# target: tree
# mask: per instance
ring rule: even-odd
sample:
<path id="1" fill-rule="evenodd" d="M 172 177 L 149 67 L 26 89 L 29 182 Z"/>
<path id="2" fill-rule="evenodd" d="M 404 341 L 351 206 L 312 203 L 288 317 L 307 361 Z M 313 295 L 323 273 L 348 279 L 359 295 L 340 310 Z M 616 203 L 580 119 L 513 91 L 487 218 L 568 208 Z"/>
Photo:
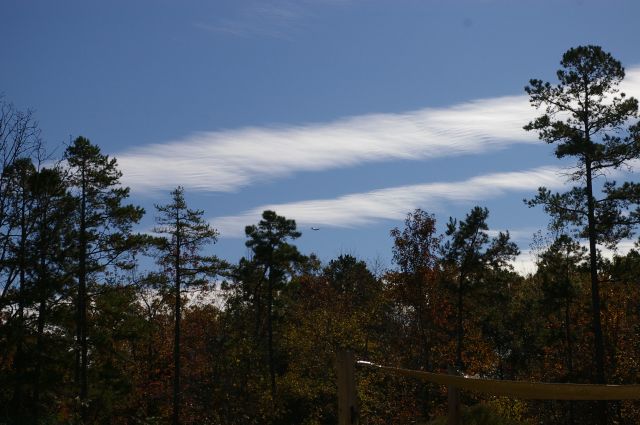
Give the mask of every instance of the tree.
<path id="1" fill-rule="evenodd" d="M 39 161 L 43 155 L 39 128 L 31 110 L 20 111 L 12 104 L 6 101 L 0 95 L 0 276 L 3 280 L 0 292 L 0 302 L 3 302 L 14 282 L 17 274 L 16 264 L 6 260 L 10 254 L 11 241 L 18 229 L 20 221 L 17 217 L 20 213 L 15 204 L 17 169 L 26 167 L 25 161 L 34 160 Z M 16 164 L 22 162 L 22 166 Z"/>
<path id="2" fill-rule="evenodd" d="M 438 266 L 438 256 L 442 237 L 436 236 L 436 220 L 433 216 L 417 208 L 413 213 L 409 213 L 405 221 L 405 228 L 401 231 L 396 227 L 390 232 L 394 240 L 393 259 L 398 265 L 404 281 L 403 290 L 404 300 L 415 312 L 414 320 L 417 327 L 420 342 L 421 356 L 420 367 L 431 371 L 431 361 L 430 357 L 431 345 L 430 336 L 434 322 L 431 313 L 432 304 L 435 299 L 433 292 L 433 284 L 437 280 L 435 276 Z"/>
<path id="3" fill-rule="evenodd" d="M 560 235 L 547 250 L 540 255 L 537 274 L 541 280 L 544 306 L 549 310 L 562 312 L 563 317 L 564 339 L 566 352 L 565 356 L 567 374 L 570 379 L 574 373 L 573 367 L 572 326 L 572 305 L 578 294 L 577 281 L 576 275 L 579 275 L 583 265 L 586 250 L 568 236 Z"/>
<path id="4" fill-rule="evenodd" d="M 278 215 L 273 211 L 265 210 L 262 215 L 262 220 L 256 225 L 250 225 L 245 228 L 245 233 L 248 239 L 245 244 L 253 250 L 253 261 L 262 271 L 260 282 L 267 281 L 266 295 L 267 347 L 267 353 L 269 369 L 271 393 L 272 398 L 275 399 L 276 389 L 276 384 L 273 335 L 274 303 L 275 294 L 286 281 L 287 275 L 292 269 L 293 264 L 303 261 L 303 257 L 294 245 L 289 244 L 286 240 L 299 238 L 302 234 L 297 231 L 295 221 Z"/>
<path id="5" fill-rule="evenodd" d="M 564 347 L 564 353 L 559 349 L 558 355 L 564 354 L 564 380 L 568 382 L 575 382 L 576 375 L 574 365 L 575 338 L 574 307 L 580 292 L 579 278 L 582 273 L 586 272 L 585 261 L 586 249 L 582 247 L 568 235 L 562 234 L 555 239 L 548 249 L 539 255 L 537 275 L 540 279 L 542 292 L 541 307 L 543 313 L 551 321 L 560 321 L 561 336 L 550 335 L 552 340 L 556 338 L 562 340 Z M 568 420 L 569 424 L 574 424 L 574 403 L 570 402 L 568 406 Z M 553 329 L 553 323 L 548 327 Z M 557 319 L 552 317 L 558 315 Z"/>
<path id="6" fill-rule="evenodd" d="M 27 411 L 23 391 L 24 382 L 20 381 L 24 371 L 24 343 L 26 335 L 25 318 L 26 301 L 25 297 L 28 262 L 26 248 L 32 226 L 29 220 L 29 205 L 31 201 L 28 191 L 28 180 L 36 168 L 32 163 L 41 161 L 43 152 L 39 126 L 30 110 L 22 111 L 6 100 L 0 94 L 0 314 L 10 316 L 1 322 L 0 331 L 7 332 L 8 338 L 17 344 L 13 363 L 14 371 L 19 380 L 13 387 L 13 398 L 10 404 L 12 410 L 21 415 Z M 4 358 L 10 351 L 11 345 L 7 344 L 0 352 Z M 6 308 L 15 304 L 17 313 L 16 317 Z"/>
<path id="7" fill-rule="evenodd" d="M 412 311 L 409 346 L 417 345 L 417 350 L 415 363 L 418 368 L 429 371 L 434 371 L 433 360 L 438 330 L 444 328 L 447 318 L 447 307 L 439 276 L 439 265 L 442 237 L 436 234 L 436 221 L 434 216 L 420 209 L 416 210 L 406 216 L 404 229 L 393 228 L 390 233 L 394 240 L 393 259 L 400 269 L 399 273 L 389 275 L 389 280 L 399 303 L 408 307 Z M 423 413 L 427 417 L 431 412 L 432 386 L 423 384 L 420 395 L 422 399 Z"/>
<path id="8" fill-rule="evenodd" d="M 606 383 L 598 269 L 598 245 L 615 246 L 620 239 L 630 237 L 634 226 L 640 219 L 640 212 L 637 208 L 628 214 L 624 214 L 631 204 L 637 204 L 640 199 L 640 186 L 635 183 L 625 183 L 618 187 L 615 181 L 606 181 L 602 187 L 602 197 L 596 200 L 594 180 L 612 170 L 618 169 L 640 155 L 640 129 L 638 124 L 627 128 L 628 121 L 637 116 L 638 106 L 637 100 L 620 92 L 618 87 L 625 75 L 622 64 L 598 46 L 589 45 L 572 48 L 565 52 L 560 63 L 562 68 L 557 71 L 558 85 L 533 78 L 525 89 L 533 106 L 544 110 L 543 114 L 523 128 L 529 131 L 537 131 L 540 139 L 548 143 L 556 143 L 555 155 L 559 158 L 571 157 L 576 159 L 576 164 L 570 180 L 579 184 L 565 193 L 553 193 L 541 186 L 536 197 L 528 202 L 530 206 L 542 205 L 555 223 L 566 223 L 577 227 L 578 235 L 589 240 L 589 266 L 591 286 L 592 324 L 594 336 L 594 348 L 595 382 Z"/>
<path id="9" fill-rule="evenodd" d="M 52 318 L 57 303 L 64 295 L 64 291 L 69 285 L 70 278 L 66 268 L 69 245 L 68 237 L 72 226 L 68 218 L 73 212 L 74 204 L 68 193 L 63 171 L 59 168 L 43 168 L 33 175 L 30 185 L 31 195 L 33 199 L 33 235 L 28 249 L 31 265 L 31 274 L 34 308 L 37 308 L 36 339 L 33 379 L 33 423 L 40 423 L 43 406 L 50 405 L 48 401 L 41 401 L 41 396 L 52 393 L 51 387 L 44 384 L 46 372 L 53 368 L 46 359 L 51 359 L 52 346 L 51 335 L 45 332 L 45 326 L 53 322 Z"/>
<path id="10" fill-rule="evenodd" d="M 28 121 L 19 121 L 14 126 L 15 138 L 7 139 L 8 135 L 3 135 L 2 151 L 5 162 L 1 178 L 2 192 L 0 196 L 2 231 L 0 274 L 5 278 L 0 299 L 0 310 L 3 314 L 2 331 L 7 337 L 2 350 L 2 358 L 11 357 L 11 374 L 6 375 L 11 381 L 12 394 L 10 400 L 5 400 L 8 407 L 7 418 L 10 422 L 37 422 L 42 406 L 40 400 L 43 369 L 50 371 L 55 368 L 45 364 L 44 352 L 52 352 L 44 344 L 45 337 L 44 328 L 53 299 L 60 296 L 60 275 L 52 272 L 44 273 L 44 269 L 54 269 L 50 261 L 55 261 L 59 268 L 64 262 L 57 247 L 63 245 L 61 233 L 53 230 L 62 223 L 58 210 L 64 215 L 64 222 L 68 222 L 69 209 L 64 209 L 58 200 L 64 196 L 65 189 L 59 169 L 38 169 L 33 161 L 38 159 L 40 152 L 39 147 L 32 146 L 33 151 L 25 145 L 29 131 L 36 131 L 35 127 L 28 131 Z M 8 152 L 32 155 L 21 157 L 12 156 Z M 2 121 L 0 126 L 8 126 L 8 121 Z"/>
<path id="11" fill-rule="evenodd" d="M 459 222 L 451 217 L 447 227 L 446 235 L 450 238 L 444 243 L 444 262 L 450 273 L 454 273 L 456 282 L 456 367 L 460 370 L 464 369 L 463 355 L 464 325 L 464 298 L 466 294 L 481 282 L 487 271 L 492 269 L 496 270 L 508 267 L 508 261 L 514 258 L 519 252 L 517 246 L 509 240 L 509 233 L 500 232 L 496 238 L 490 239 L 487 232 L 488 228 L 486 221 L 489 213 L 488 209 L 476 206 L 466 216 L 464 220 Z"/>
<path id="12" fill-rule="evenodd" d="M 173 425 L 180 424 L 181 391 L 180 382 L 180 329 L 182 309 L 181 299 L 183 286 L 203 285 L 207 283 L 207 277 L 215 274 L 217 267 L 217 258 L 200 255 L 201 249 L 208 244 L 216 241 L 218 232 L 202 218 L 205 211 L 189 209 L 184 198 L 184 191 L 183 187 L 177 187 L 171 194 L 171 203 L 163 206 L 156 205 L 156 209 L 159 214 L 156 218 L 157 225 L 153 232 L 170 236 L 159 241 L 160 255 L 159 259 L 160 263 L 171 276 L 175 300 L 174 307 L 174 371 L 173 394 Z"/>
<path id="13" fill-rule="evenodd" d="M 61 170 L 44 168 L 38 171 L 30 159 L 22 157 L 4 170 L 11 189 L 8 193 L 12 213 L 11 226 L 16 230 L 8 245 L 11 255 L 5 258 L 17 280 L 17 286 L 10 293 L 15 299 L 9 301 L 17 305 L 14 321 L 16 350 L 13 358 L 16 380 L 11 404 L 18 420 L 26 422 L 33 414 L 37 422 L 40 394 L 39 381 L 43 364 L 42 357 L 44 333 L 47 311 L 53 298 L 60 295 L 65 251 L 64 230 L 68 230 L 68 216 L 71 211 L 69 198 L 66 194 L 66 188 L 62 180 Z M 37 310 L 37 320 L 35 356 L 29 343 L 32 339 L 32 319 L 35 315 Z M 29 407 L 26 390 L 30 383 L 33 387 L 33 408 Z"/>
<path id="14" fill-rule="evenodd" d="M 140 220 L 144 213 L 142 208 L 123 203 L 129 195 L 129 189 L 120 185 L 121 172 L 117 168 L 117 160 L 101 153 L 100 148 L 83 137 L 79 137 L 66 149 L 64 157 L 68 168 L 67 179 L 76 203 L 76 208 L 72 217 L 74 222 L 73 237 L 75 244 L 73 255 L 75 276 L 77 281 L 76 316 L 76 382 L 79 392 L 81 419 L 86 422 L 88 395 L 88 383 L 87 374 L 88 368 L 87 313 L 90 296 L 87 285 L 98 273 L 103 272 L 109 267 L 132 267 L 126 256 L 142 245 L 144 238 L 139 235 L 132 234 L 132 226 Z"/>
<path id="15" fill-rule="evenodd" d="M 350 298 L 350 303 L 355 307 L 365 305 L 370 298 L 375 297 L 380 290 L 380 285 L 376 278 L 369 270 L 365 262 L 358 259 L 350 255 L 340 255 L 337 259 L 333 259 L 329 263 L 323 270 L 323 275 L 328 279 L 330 284 L 336 292 L 338 294 L 346 296 Z"/>
<path id="16" fill-rule="evenodd" d="M 366 355 L 369 351 L 370 342 L 375 340 L 375 334 L 381 330 L 376 328 L 373 320 L 381 315 L 380 300 L 383 289 L 382 282 L 370 271 L 365 262 L 350 255 L 340 255 L 339 257 L 330 261 L 327 266 L 323 268 L 320 278 L 331 289 L 323 292 L 330 295 L 322 313 L 326 314 L 332 309 L 331 302 L 334 309 L 342 307 L 348 317 L 348 320 L 355 321 L 358 316 L 364 323 L 358 325 L 359 331 L 364 337 L 363 347 L 343 344 L 331 347 L 332 353 L 338 349 L 352 348 L 362 352 Z M 314 278 L 305 273 L 307 281 Z M 313 297 L 309 302 L 316 302 Z"/>
<path id="17" fill-rule="evenodd" d="M 17 418 L 25 419 L 24 383 L 21 378 L 25 375 L 25 341 L 27 333 L 25 315 L 25 311 L 28 307 L 27 302 L 27 274 L 28 270 L 27 245 L 33 228 L 31 218 L 32 200 L 31 191 L 29 187 L 32 177 L 36 171 L 30 158 L 22 158 L 17 160 L 8 167 L 3 170 L 8 184 L 7 193 L 12 212 L 9 222 L 11 227 L 16 229 L 14 234 L 7 240 L 10 253 L 9 263 L 13 272 L 13 277 L 18 279 L 16 292 L 17 310 L 17 320 L 15 332 L 16 351 L 13 360 L 16 379 L 14 390 L 12 405 L 17 413 Z"/>
<path id="18" fill-rule="evenodd" d="M 387 324 L 383 306 L 383 288 L 380 280 L 375 277 L 364 262 L 350 255 L 341 255 L 327 263 L 317 275 L 310 269 L 293 277 L 282 294 L 286 307 L 279 321 L 279 346 L 287 355 L 286 369 L 280 377 L 278 387 L 278 400 L 283 406 L 283 414 L 273 423 L 337 423 L 336 415 L 335 378 L 333 371 L 336 351 L 340 349 L 352 349 L 358 358 L 369 359 L 377 353 L 379 347 L 389 345 L 389 340 L 378 337 L 382 334 L 381 328 Z"/>

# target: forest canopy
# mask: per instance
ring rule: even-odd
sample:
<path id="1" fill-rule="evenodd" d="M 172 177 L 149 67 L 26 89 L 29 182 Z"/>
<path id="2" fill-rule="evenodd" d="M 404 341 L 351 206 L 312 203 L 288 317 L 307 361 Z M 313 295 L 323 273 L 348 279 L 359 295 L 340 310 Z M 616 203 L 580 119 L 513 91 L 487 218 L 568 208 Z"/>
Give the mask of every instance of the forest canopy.
<path id="1" fill-rule="evenodd" d="M 338 422 L 334 364 L 335 352 L 348 348 L 364 361 L 438 373 L 456 372 L 486 378 L 547 382 L 638 384 L 640 369 L 640 252 L 635 249 L 607 258 L 601 251 L 634 237 L 640 218 L 640 186 L 633 181 L 619 182 L 604 178 L 607 170 L 628 166 L 640 156 L 640 129 L 637 100 L 618 91 L 625 74 L 621 63 L 597 46 L 579 46 L 564 53 L 554 84 L 533 78 L 525 90 L 539 116 L 524 127 L 555 148 L 556 156 L 576 160 L 566 193 L 532 186 L 528 206 L 542 207 L 550 219 L 536 257 L 537 271 L 523 277 L 511 265 L 520 250 L 508 233 L 488 228 L 489 209 L 476 205 L 463 217 L 449 217 L 439 229 L 437 217 L 426 209 L 408 211 L 403 226 L 390 230 L 393 266 L 379 271 L 353 255 L 340 255 L 323 263 L 315 254 L 301 252 L 295 242 L 302 235 L 294 219 L 269 210 L 245 228 L 247 255 L 232 264 L 210 254 L 220 235 L 185 199 L 185 190 L 178 181 L 168 204 L 155 207 L 156 228 L 146 233 L 135 230 L 147 211 L 131 203 L 129 188 L 122 186 L 118 162 L 85 137 L 76 138 L 58 159 L 47 156 L 34 115 L 0 99 L 0 423 L 211 424 L 326 424 Z M 426 423 L 445 413 L 447 401 L 445 388 L 362 369 L 357 374 L 361 421 L 372 424 Z M 601 403 L 527 401 L 464 393 L 463 404 L 487 409 L 510 423 L 604 423 L 634 424 L 640 422 L 640 401 Z"/>

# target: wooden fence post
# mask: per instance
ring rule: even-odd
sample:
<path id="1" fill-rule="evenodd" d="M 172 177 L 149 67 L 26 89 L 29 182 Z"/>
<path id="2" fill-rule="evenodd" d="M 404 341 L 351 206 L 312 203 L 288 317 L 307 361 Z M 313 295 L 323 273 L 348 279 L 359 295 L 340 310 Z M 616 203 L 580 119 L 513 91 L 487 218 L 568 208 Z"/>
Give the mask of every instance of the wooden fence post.
<path id="1" fill-rule="evenodd" d="M 338 425 L 357 425 L 359 422 L 359 414 L 355 376 L 355 357 L 353 352 L 341 350 L 336 353 L 336 370 L 338 394 Z"/>
<path id="2" fill-rule="evenodd" d="M 454 386 L 451 385 L 447 386 L 448 398 L 448 408 L 447 425 L 461 425 L 460 393 L 458 388 Z M 449 374 L 455 374 L 453 367 L 448 369 Z"/>

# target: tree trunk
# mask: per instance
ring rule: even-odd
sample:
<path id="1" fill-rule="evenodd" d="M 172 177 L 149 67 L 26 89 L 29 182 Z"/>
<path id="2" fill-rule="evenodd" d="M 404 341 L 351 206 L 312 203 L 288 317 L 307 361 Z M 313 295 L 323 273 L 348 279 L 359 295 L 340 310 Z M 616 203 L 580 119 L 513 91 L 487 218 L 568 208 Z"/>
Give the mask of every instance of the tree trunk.
<path id="1" fill-rule="evenodd" d="M 176 213 L 176 238 L 175 273 L 175 314 L 174 345 L 174 374 L 173 397 L 173 425 L 179 425 L 180 421 L 180 407 L 181 403 L 180 390 L 180 332 L 181 310 L 181 263 L 180 259 L 181 253 L 181 246 L 180 233 L 181 231 L 179 217 L 179 210 Z"/>
<path id="2" fill-rule="evenodd" d="M 33 397 L 34 413 L 34 423 L 39 423 L 40 409 L 40 384 L 44 354 L 44 330 L 46 318 L 46 310 L 47 292 L 46 288 L 47 280 L 46 262 L 47 246 L 47 240 L 45 237 L 46 234 L 47 212 L 44 208 L 40 226 L 40 239 L 39 243 L 40 247 L 39 258 L 38 286 L 39 302 L 36 341 L 36 362 L 34 374 L 34 392 Z"/>
<path id="3" fill-rule="evenodd" d="M 596 375 L 595 380 L 597 384 L 605 384 L 604 361 L 604 348 L 601 321 L 601 314 L 598 275 L 595 218 L 595 202 L 593 196 L 591 159 L 587 157 L 585 161 L 586 181 L 586 188 L 588 200 L 588 230 L 590 261 L 590 270 L 592 305 L 592 323 L 594 335 L 594 361 L 596 369 Z M 606 425 L 607 419 L 606 407 L 607 403 L 604 401 L 598 401 L 596 407 L 597 415 L 597 419 L 600 425 Z"/>
<path id="4" fill-rule="evenodd" d="M 34 392 L 33 397 L 34 413 L 34 423 L 39 423 L 40 403 L 40 383 L 42 372 L 42 366 L 44 358 L 43 352 L 44 350 L 44 332 L 46 309 L 46 301 L 43 296 L 40 301 L 38 312 L 36 345 L 37 355 L 34 376 Z"/>
<path id="5" fill-rule="evenodd" d="M 272 270 L 270 270 L 268 282 L 268 312 L 267 316 L 268 336 L 268 357 L 270 377 L 271 391 L 272 401 L 275 401 L 276 391 L 276 385 L 275 370 L 273 350 L 273 328 L 272 321 L 273 299 L 273 293 Z"/>
<path id="6" fill-rule="evenodd" d="M 86 222 L 87 184 L 86 167 L 83 162 L 81 169 L 81 183 L 82 181 L 81 196 L 80 227 L 79 242 L 78 296 L 77 336 L 78 340 L 79 352 L 76 353 L 77 371 L 79 382 L 80 415 L 82 423 L 86 423 L 87 413 L 88 385 L 87 372 L 88 366 L 87 357 L 88 353 L 87 340 L 87 269 L 86 264 L 87 258 L 87 239 Z"/>
<path id="7" fill-rule="evenodd" d="M 463 320 L 463 284 L 464 276 L 460 276 L 458 288 L 457 311 L 456 347 L 456 367 L 458 370 L 458 372 L 462 372 L 464 366 L 462 357 L 463 343 L 463 335 L 464 331 Z"/>
<path id="8" fill-rule="evenodd" d="M 19 274 L 18 301 L 18 319 L 17 344 L 14 362 L 14 367 L 16 380 L 14 384 L 14 391 L 12 404 L 19 420 L 24 420 L 24 394 L 23 389 L 24 363 L 25 318 L 24 320 L 25 298 L 26 247 L 27 233 L 26 218 L 25 181 L 26 177 L 23 173 L 21 177 L 22 182 L 20 220 L 20 237 L 18 258 Z"/>
<path id="9" fill-rule="evenodd" d="M 596 368 L 596 383 L 601 384 L 605 384 L 604 361 L 604 348 L 600 313 L 601 315 L 597 262 L 596 233 L 595 226 L 594 203 L 592 192 L 592 178 L 591 163 L 588 159 L 586 163 L 586 169 L 588 205 L 588 228 L 590 259 L 590 272 L 591 282 L 593 325 L 595 349 L 595 354 L 594 361 Z"/>

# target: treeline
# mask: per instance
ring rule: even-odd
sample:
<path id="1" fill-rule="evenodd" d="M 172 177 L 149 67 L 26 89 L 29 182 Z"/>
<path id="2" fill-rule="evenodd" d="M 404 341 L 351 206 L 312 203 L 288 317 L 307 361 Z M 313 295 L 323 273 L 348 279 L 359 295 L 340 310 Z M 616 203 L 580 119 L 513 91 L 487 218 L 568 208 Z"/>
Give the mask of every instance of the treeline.
<path id="1" fill-rule="evenodd" d="M 533 104 L 546 112 L 526 127 L 557 146 L 557 155 L 578 158 L 573 179 L 577 186 L 565 193 L 553 193 L 542 187 L 529 205 L 542 205 L 551 218 L 547 239 L 537 251 L 537 272 L 526 277 L 515 273 L 510 265 L 519 251 L 507 232 L 490 232 L 487 208 L 474 207 L 463 217 L 451 218 L 440 233 L 434 216 L 420 209 L 409 213 L 402 228 L 391 229 L 393 268 L 373 271 L 355 256 L 343 255 L 323 264 L 312 254 L 300 253 L 294 242 L 301 235 L 294 221 L 265 210 L 260 221 L 245 228 L 248 256 L 231 265 L 209 254 L 219 234 L 203 219 L 204 211 L 189 209 L 181 187 L 175 189 L 168 204 L 155 206 L 156 227 L 151 235 L 133 231 L 146 211 L 128 202 L 129 190 L 121 186 L 117 162 L 82 136 L 69 145 L 58 163 L 44 155 L 34 117 L 0 101 L 0 153 L 2 160 L 0 188 L 0 423 L 211 424 L 336 424 L 337 401 L 333 363 L 336 349 L 352 349 L 360 360 L 448 374 L 452 368 L 468 375 L 525 381 L 636 384 L 640 370 L 640 253 L 635 250 L 606 259 L 596 247 L 616 247 L 620 240 L 631 237 L 637 223 L 639 188 L 634 183 L 593 185 L 596 178 L 640 156 L 638 124 L 621 129 L 637 116 L 637 100 L 615 94 L 624 73 L 619 63 L 595 45 L 568 50 L 564 56 L 558 86 L 533 79 L 527 89 Z M 445 388 L 362 369 L 357 374 L 363 424 L 423 423 L 445 412 Z M 635 424 L 640 422 L 640 403 L 534 402 L 464 393 L 465 405 L 481 403 L 513 423 L 602 423 Z"/>

